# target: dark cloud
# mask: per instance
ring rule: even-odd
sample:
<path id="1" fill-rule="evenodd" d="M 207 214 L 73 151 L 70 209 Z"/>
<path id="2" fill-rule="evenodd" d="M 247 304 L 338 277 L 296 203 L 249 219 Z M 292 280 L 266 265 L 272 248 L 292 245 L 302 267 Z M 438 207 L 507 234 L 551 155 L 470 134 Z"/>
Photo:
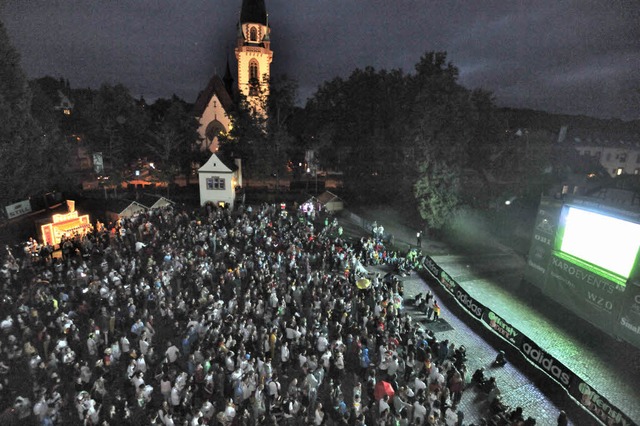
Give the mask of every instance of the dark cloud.
<path id="1" fill-rule="evenodd" d="M 302 103 L 322 83 L 337 76 L 346 77 L 356 68 L 368 66 L 412 72 L 421 55 L 430 50 L 444 50 L 459 69 L 461 83 L 470 88 L 482 88 L 492 91 L 500 105 L 534 108 L 558 112 L 630 119 L 640 117 L 639 97 L 628 94 L 640 89 L 640 10 L 635 2 L 587 0 L 560 2 L 553 0 L 523 1 L 459 1 L 317 0 L 311 1 L 267 0 L 274 53 L 273 75 L 286 74 L 298 81 Z M 136 96 L 142 94 L 148 99 L 178 95 L 192 102 L 214 72 L 223 73 L 227 54 L 233 62 L 233 49 L 241 0 L 121 0 L 107 1 L 65 0 L 6 0 L 0 15 L 22 57 L 23 66 L 31 78 L 48 75 L 68 77 L 73 87 L 97 87 L 103 82 L 126 84 Z"/>

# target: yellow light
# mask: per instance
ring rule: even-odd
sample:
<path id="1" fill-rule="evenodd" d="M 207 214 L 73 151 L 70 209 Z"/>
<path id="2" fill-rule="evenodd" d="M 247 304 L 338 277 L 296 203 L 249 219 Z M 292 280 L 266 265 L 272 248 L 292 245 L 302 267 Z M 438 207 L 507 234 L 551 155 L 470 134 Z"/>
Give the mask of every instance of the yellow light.
<path id="1" fill-rule="evenodd" d="M 64 222 L 68 220 L 77 219 L 78 217 L 78 213 L 77 211 L 73 211 L 66 214 L 56 214 L 52 216 L 53 223 L 57 223 Z"/>

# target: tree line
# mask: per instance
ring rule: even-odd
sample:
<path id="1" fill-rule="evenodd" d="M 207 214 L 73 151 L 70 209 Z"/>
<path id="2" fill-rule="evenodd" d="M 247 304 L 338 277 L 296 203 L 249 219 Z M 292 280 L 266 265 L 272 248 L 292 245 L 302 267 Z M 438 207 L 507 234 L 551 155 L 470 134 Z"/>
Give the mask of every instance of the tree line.
<path id="1" fill-rule="evenodd" d="M 287 159 L 301 158 L 306 150 L 314 151 L 321 169 L 341 172 L 345 191 L 350 199 L 365 202 L 391 203 L 415 209 L 430 228 L 442 228 L 457 208 L 464 204 L 479 204 L 478 192 L 465 192 L 464 180 L 467 169 L 480 170 L 488 164 L 495 152 L 504 149 L 503 124 L 499 118 L 491 94 L 481 90 L 469 90 L 458 84 L 458 69 L 447 61 L 445 52 L 428 52 L 417 62 L 414 74 L 406 74 L 401 70 L 356 69 L 347 79 L 337 77 L 322 84 L 302 108 L 295 107 L 296 83 L 285 77 L 272 82 L 270 94 L 262 100 L 266 115 L 252 114 L 250 105 L 241 102 L 235 113 L 233 130 L 221 140 L 224 155 L 241 157 L 248 163 L 245 169 L 256 175 L 280 175 Z"/>
<path id="2" fill-rule="evenodd" d="M 459 70 L 448 60 L 445 52 L 427 52 L 419 60 L 411 74 L 398 70 L 355 69 L 347 78 L 337 77 L 321 84 L 303 108 L 296 105 L 297 83 L 284 75 L 271 81 L 269 95 L 261 98 L 263 115 L 245 99 L 236 97 L 235 108 L 229 112 L 233 124 L 230 132 L 220 135 L 222 157 L 243 158 L 243 172 L 253 178 L 279 177 L 292 172 L 292 166 L 299 163 L 308 149 L 316 153 L 314 167 L 341 172 L 345 194 L 351 199 L 364 202 L 392 204 L 416 211 L 429 228 L 442 229 L 460 207 L 483 207 L 497 194 L 495 189 L 486 186 L 487 174 L 495 181 L 514 181 L 512 190 L 523 192 L 523 181 L 536 193 L 542 186 L 531 185 L 529 177 L 540 180 L 554 155 L 549 136 L 527 135 L 526 142 L 505 131 L 508 127 L 490 92 L 465 88 L 458 82 Z M 135 99 L 124 85 L 103 85 L 98 89 L 71 89 L 68 82 L 48 77 L 28 82 L 20 67 L 18 54 L 11 45 L 4 27 L 0 24 L 0 89 L 0 166 L 3 181 L 0 187 L 0 204 L 5 205 L 40 192 L 68 188 L 71 183 L 64 167 L 74 148 L 72 135 L 79 135 L 91 152 L 102 152 L 106 171 L 116 183 L 129 173 L 133 161 L 144 158 L 155 161 L 160 179 L 171 182 L 180 174 L 190 174 L 194 164 L 203 164 L 207 154 L 199 150 L 198 123 L 192 112 L 192 105 L 176 97 L 160 99 L 149 105 L 141 99 Z M 57 91 L 67 93 L 74 103 L 73 112 L 67 116 L 54 110 Z"/>

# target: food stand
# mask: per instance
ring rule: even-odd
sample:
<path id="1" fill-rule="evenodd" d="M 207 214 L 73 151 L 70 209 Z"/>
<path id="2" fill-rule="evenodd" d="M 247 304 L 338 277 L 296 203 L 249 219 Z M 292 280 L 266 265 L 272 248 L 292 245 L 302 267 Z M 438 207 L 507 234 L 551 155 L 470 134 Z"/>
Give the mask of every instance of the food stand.
<path id="1" fill-rule="evenodd" d="M 91 231 L 92 227 L 89 215 L 80 215 L 75 209 L 73 203 L 68 203 L 70 211 L 68 213 L 52 215 L 52 222 L 47 224 L 41 225 L 42 240 L 44 244 L 48 244 L 55 246 L 59 244 L 63 235 L 71 236 L 76 235 L 84 235 Z"/>

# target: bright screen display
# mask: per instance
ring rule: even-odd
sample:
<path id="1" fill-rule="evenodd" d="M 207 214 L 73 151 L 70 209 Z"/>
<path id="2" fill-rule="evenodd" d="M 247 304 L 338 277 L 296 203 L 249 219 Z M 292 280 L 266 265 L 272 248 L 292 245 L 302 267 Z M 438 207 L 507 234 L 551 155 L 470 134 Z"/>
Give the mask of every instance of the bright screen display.
<path id="1" fill-rule="evenodd" d="M 560 251 L 618 275 L 626 279 L 631 273 L 640 245 L 640 224 L 569 206 L 566 216 L 564 231 L 560 247 Z"/>

